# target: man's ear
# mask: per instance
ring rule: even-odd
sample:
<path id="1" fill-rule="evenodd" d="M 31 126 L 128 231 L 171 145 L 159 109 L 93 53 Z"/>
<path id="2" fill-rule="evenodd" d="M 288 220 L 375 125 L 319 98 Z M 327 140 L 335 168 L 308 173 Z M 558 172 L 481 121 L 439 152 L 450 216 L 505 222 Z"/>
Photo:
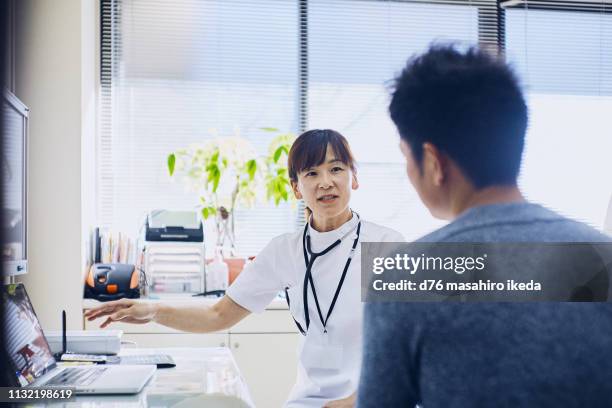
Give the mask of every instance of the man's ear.
<path id="1" fill-rule="evenodd" d="M 298 184 L 294 181 L 292 180 L 290 181 L 293 192 L 296 199 L 302 199 L 303 197 L 300 191 L 299 192 Z"/>
<path id="2" fill-rule="evenodd" d="M 447 175 L 447 164 L 445 155 L 434 145 L 426 141 L 423 145 L 423 168 L 426 174 L 428 175 L 434 186 L 439 187 L 444 183 Z"/>

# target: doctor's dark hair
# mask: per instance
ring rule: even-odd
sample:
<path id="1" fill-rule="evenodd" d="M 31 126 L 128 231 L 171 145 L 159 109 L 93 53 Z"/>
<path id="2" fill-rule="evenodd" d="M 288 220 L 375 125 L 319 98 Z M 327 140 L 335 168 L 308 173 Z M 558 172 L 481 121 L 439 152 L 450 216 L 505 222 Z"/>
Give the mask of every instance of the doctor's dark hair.
<path id="1" fill-rule="evenodd" d="M 473 47 L 462 53 L 452 45 L 432 45 L 426 53 L 412 58 L 396 79 L 389 108 L 390 115 L 398 130 L 401 138 L 410 146 L 414 158 L 420 166 L 423 155 L 423 143 L 428 142 L 435 146 L 453 160 L 477 189 L 495 185 L 515 185 L 520 168 L 528 117 L 526 104 L 516 75 L 504 61 L 480 49 Z"/>
<path id="2" fill-rule="evenodd" d="M 335 157 L 351 168 L 352 172 L 356 171 L 355 161 L 348 143 L 344 136 L 335 130 L 327 129 L 313 129 L 303 133 L 294 141 L 289 152 L 288 159 L 288 171 L 290 180 L 297 183 L 298 174 L 308 168 L 320 165 L 324 162 L 328 144 L 334 152 Z"/>

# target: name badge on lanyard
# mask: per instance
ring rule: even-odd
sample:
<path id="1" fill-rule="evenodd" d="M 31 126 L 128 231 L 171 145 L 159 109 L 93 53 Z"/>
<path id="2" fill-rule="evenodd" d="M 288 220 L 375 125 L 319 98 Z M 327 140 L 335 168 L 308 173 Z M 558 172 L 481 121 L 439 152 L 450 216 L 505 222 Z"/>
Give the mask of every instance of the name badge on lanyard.
<path id="1" fill-rule="evenodd" d="M 300 359 L 306 369 L 313 368 L 331 370 L 337 370 L 342 367 L 343 355 L 343 349 L 342 345 L 336 345 L 330 344 L 327 335 L 312 335 L 315 333 L 309 332 L 306 337 L 302 350 L 300 354 Z"/>
<path id="2" fill-rule="evenodd" d="M 300 332 L 304 335 L 306 335 L 310 325 L 310 317 L 308 307 L 308 287 L 311 287 L 314 300 L 318 315 L 325 333 L 327 333 L 326 325 L 333 311 L 343 284 L 360 236 L 361 221 L 359 221 L 356 228 L 356 236 L 354 240 L 348 257 L 343 270 L 342 274 L 326 317 L 324 319 L 318 299 L 312 275 L 312 270 L 315 260 L 331 251 L 341 243 L 341 241 L 353 231 L 352 229 L 321 252 L 316 253 L 311 250 L 310 236 L 308 233 L 308 226 L 310 222 L 307 222 L 303 234 L 303 251 L 306 270 L 304 278 L 303 289 L 304 316 L 306 328 L 305 330 L 295 318 L 293 318 Z M 285 293 L 288 305 L 290 306 L 290 301 L 288 293 L 288 288 L 285 288 Z M 358 219 L 360 217 L 355 213 Z"/>

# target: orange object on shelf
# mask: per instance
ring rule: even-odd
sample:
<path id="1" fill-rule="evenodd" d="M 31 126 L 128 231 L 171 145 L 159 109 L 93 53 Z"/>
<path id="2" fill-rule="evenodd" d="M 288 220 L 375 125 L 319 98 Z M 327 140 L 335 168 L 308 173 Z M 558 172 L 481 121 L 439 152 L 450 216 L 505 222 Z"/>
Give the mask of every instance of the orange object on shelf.
<path id="1" fill-rule="evenodd" d="M 246 258 L 226 258 L 225 261 L 228 265 L 229 271 L 229 284 L 231 285 L 232 283 L 237 277 L 243 269 L 246 262 Z"/>
<path id="2" fill-rule="evenodd" d="M 228 265 L 229 275 L 229 284 L 231 285 L 232 283 L 240 273 L 243 269 L 246 262 L 246 258 L 223 258 L 223 261 Z M 207 264 L 213 261 L 213 259 L 207 259 L 206 262 Z M 253 259 L 255 257 L 249 257 L 249 259 Z"/>

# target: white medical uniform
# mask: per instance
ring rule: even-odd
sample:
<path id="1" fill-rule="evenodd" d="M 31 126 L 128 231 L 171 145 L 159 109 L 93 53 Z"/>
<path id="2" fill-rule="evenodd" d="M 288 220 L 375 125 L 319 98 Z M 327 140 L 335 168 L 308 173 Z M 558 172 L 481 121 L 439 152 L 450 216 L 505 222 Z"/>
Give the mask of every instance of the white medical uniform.
<path id="1" fill-rule="evenodd" d="M 360 237 L 337 301 L 326 325 L 327 333 L 323 329 L 310 285 L 308 289 L 308 305 L 310 324 L 306 336 L 302 336 L 298 351 L 299 357 L 296 383 L 291 392 L 286 407 L 321 407 L 325 402 L 350 396 L 358 388 L 361 360 L 363 305 L 361 301 L 361 242 L 404 242 L 402 235 L 391 229 L 361 220 Z M 241 273 L 227 291 L 227 295 L 238 304 L 254 313 L 262 312 L 278 293 L 289 287 L 290 311 L 299 324 L 306 330 L 304 314 L 303 286 L 306 269 L 303 252 L 303 228 L 293 233 L 284 234 L 273 239 Z M 352 231 L 342 242 L 328 253 L 316 259 L 312 268 L 312 275 L 323 318 L 326 317 L 354 241 L 359 218 L 354 213 L 353 218 L 334 231 L 318 232 L 309 226 L 312 252 L 321 252 L 348 232 Z"/>

